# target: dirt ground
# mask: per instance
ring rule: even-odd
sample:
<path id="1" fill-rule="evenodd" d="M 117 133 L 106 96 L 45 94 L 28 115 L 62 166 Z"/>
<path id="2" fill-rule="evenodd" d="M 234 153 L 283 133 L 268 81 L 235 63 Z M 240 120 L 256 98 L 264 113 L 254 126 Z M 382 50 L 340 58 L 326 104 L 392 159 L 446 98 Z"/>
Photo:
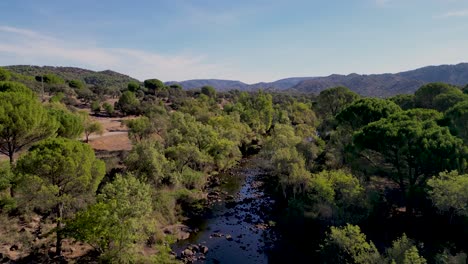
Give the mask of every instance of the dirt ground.
<path id="1" fill-rule="evenodd" d="M 99 122 L 103 125 L 104 129 L 104 133 L 101 135 L 96 135 L 92 134 L 89 138 L 89 143 L 93 149 L 98 150 L 114 151 L 121 150 L 130 150 L 132 146 L 130 141 L 128 137 L 128 128 L 121 122 L 124 120 L 134 119 L 136 117 L 123 117 L 125 118 L 117 117 L 113 118 L 105 117 L 96 117 L 92 116 L 91 118 Z"/>

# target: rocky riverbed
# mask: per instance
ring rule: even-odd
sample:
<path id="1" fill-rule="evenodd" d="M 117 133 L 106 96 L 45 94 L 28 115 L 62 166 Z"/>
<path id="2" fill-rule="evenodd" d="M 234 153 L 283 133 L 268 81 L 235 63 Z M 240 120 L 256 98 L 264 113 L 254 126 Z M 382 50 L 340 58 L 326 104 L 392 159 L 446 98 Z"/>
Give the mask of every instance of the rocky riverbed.
<path id="1" fill-rule="evenodd" d="M 272 227 L 274 223 L 271 218 L 271 214 L 274 200 L 263 192 L 261 177 L 265 172 L 258 168 L 257 160 L 249 159 L 243 161 L 239 168 L 219 177 L 221 185 L 210 190 L 208 197 L 210 204 L 210 212 L 205 218 L 191 221 L 186 224 L 194 231 L 188 239 L 179 242 L 172 247 L 178 258 L 187 263 L 268 263 L 268 255 L 276 240 L 276 234 Z"/>

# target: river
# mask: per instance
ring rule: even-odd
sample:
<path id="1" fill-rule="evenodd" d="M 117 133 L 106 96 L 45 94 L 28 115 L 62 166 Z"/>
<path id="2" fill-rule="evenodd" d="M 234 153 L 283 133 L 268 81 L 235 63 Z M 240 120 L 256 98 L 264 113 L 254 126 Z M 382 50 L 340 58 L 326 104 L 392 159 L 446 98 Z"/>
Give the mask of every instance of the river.
<path id="1" fill-rule="evenodd" d="M 205 218 L 186 223 L 193 229 L 198 229 L 199 231 L 191 234 L 190 238 L 179 242 L 173 245 L 173 250 L 180 256 L 187 255 L 181 252 L 188 248 L 194 255 L 184 260 L 190 260 L 194 263 L 241 263 L 245 264 L 254 263 L 269 263 L 269 256 L 276 239 L 276 232 L 271 227 L 275 224 L 271 220 L 272 208 L 274 204 L 274 200 L 263 192 L 261 177 L 264 172 L 258 166 L 258 159 L 244 159 L 238 168 L 220 176 L 222 184 L 209 194 L 216 199 L 212 199 L 211 211 Z M 200 253 L 204 248 L 209 250 L 204 254 Z"/>

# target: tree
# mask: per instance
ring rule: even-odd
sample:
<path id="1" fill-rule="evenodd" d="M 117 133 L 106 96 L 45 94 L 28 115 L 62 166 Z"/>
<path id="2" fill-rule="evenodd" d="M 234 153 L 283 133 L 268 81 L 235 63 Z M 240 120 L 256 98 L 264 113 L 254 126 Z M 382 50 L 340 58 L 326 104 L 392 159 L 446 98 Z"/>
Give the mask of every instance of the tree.
<path id="1" fill-rule="evenodd" d="M 11 77 L 11 73 L 9 71 L 5 69 L 0 67 L 0 81 L 9 81 Z"/>
<path id="2" fill-rule="evenodd" d="M 321 246 L 321 252 L 323 259 L 323 263 L 354 263 L 359 264 L 378 263 L 382 263 L 382 259 L 378 251 L 372 241 L 367 241 L 365 233 L 363 234 L 358 226 L 348 224 L 343 227 L 331 227 L 330 230 Z"/>
<path id="3" fill-rule="evenodd" d="M 137 254 L 135 251 L 137 245 L 147 241 L 149 237 L 147 230 L 151 230 L 151 224 L 150 217 L 152 210 L 152 202 L 150 185 L 141 182 L 130 174 L 125 176 L 117 175 L 112 182 L 105 185 L 101 193 L 97 198 L 97 203 L 91 206 L 87 210 L 78 213 L 76 217 L 69 223 L 67 229 L 71 236 L 80 241 L 86 242 L 93 246 L 101 255 L 100 257 L 103 262 L 128 263 L 134 263 Z"/>
<path id="4" fill-rule="evenodd" d="M 453 214 L 464 216 L 468 216 L 468 174 L 459 175 L 457 171 L 453 171 L 451 172 L 442 172 L 437 176 L 430 178 L 427 183 L 430 188 L 429 195 L 435 207 L 442 212 L 448 212 L 452 219 Z"/>
<path id="5" fill-rule="evenodd" d="M 166 90 L 166 87 L 163 82 L 157 79 L 149 79 L 144 81 L 144 87 L 153 92 L 154 95 L 161 91 Z"/>
<path id="6" fill-rule="evenodd" d="M 84 131 L 84 127 L 82 118 L 79 114 L 70 112 L 66 107 L 66 106 L 60 103 L 51 103 L 47 107 L 50 115 L 58 122 L 59 126 L 57 132 L 57 136 L 66 138 L 75 139 L 81 136 Z"/>
<path id="7" fill-rule="evenodd" d="M 216 91 L 214 87 L 210 86 L 205 86 L 201 87 L 201 93 L 211 98 L 216 98 Z"/>
<path id="8" fill-rule="evenodd" d="M 260 91 L 255 94 L 249 94 L 245 92 L 241 93 L 238 102 L 231 108 L 226 110 L 229 112 L 239 112 L 241 119 L 241 121 L 249 125 L 252 130 L 260 134 L 264 134 L 271 128 L 272 124 L 273 116 L 274 112 L 272 100 L 272 96 L 260 90 Z"/>
<path id="9" fill-rule="evenodd" d="M 442 119 L 442 115 L 434 110 L 415 109 L 396 113 L 389 117 L 369 124 L 354 135 L 354 144 L 361 150 L 372 150 L 372 153 L 360 152 L 366 159 L 372 161 L 381 157 L 386 164 L 374 164 L 383 170 L 388 167 L 384 173 L 397 183 L 407 198 L 406 205 L 407 213 L 412 214 L 413 207 L 412 202 L 412 197 L 416 190 L 424 185 L 428 178 L 442 171 L 456 169 L 461 170 L 465 168 L 468 155 L 462 140 L 451 135 L 447 127 L 440 127 L 436 121 Z"/>
<path id="10" fill-rule="evenodd" d="M 54 74 L 50 74 L 52 73 L 48 74 L 44 74 L 42 77 L 44 82 L 48 84 L 64 84 L 65 82 L 62 78 Z"/>
<path id="11" fill-rule="evenodd" d="M 324 171 L 312 175 L 309 179 L 306 189 L 306 198 L 308 210 L 319 218 L 332 220 L 339 223 L 348 222 L 357 222 L 367 215 L 367 210 L 365 196 L 365 190 L 361 185 L 358 179 L 351 174 L 339 170 L 337 171 Z"/>
<path id="12" fill-rule="evenodd" d="M 129 91 L 125 91 L 120 97 L 117 103 L 117 108 L 121 110 L 122 113 L 126 115 L 131 114 L 136 114 L 138 111 L 138 107 L 140 103 L 138 99 L 136 98 L 135 94 Z"/>
<path id="13" fill-rule="evenodd" d="M 448 84 L 442 83 L 430 83 L 425 85 L 424 85 L 415 92 L 414 102 L 416 107 L 420 108 L 437 109 L 434 101 L 436 97 L 442 94 L 453 93 L 457 94 L 462 95 L 462 92 L 457 88 Z"/>
<path id="14" fill-rule="evenodd" d="M 340 86 L 338 87 L 332 88 L 321 91 L 317 99 L 317 111 L 322 117 L 326 118 L 333 117 L 346 107 L 348 105 L 359 98 L 359 95 L 353 92 L 349 89 L 345 87 Z"/>
<path id="15" fill-rule="evenodd" d="M 104 129 L 102 125 L 102 124 L 97 121 L 92 121 L 88 122 L 85 122 L 84 126 L 85 138 L 85 142 L 88 143 L 89 141 L 89 136 L 92 134 L 96 134 L 101 135 L 104 133 Z"/>
<path id="16" fill-rule="evenodd" d="M 146 139 L 148 139 L 157 131 L 155 126 L 148 117 L 144 116 L 139 118 L 127 120 L 124 121 L 124 124 L 128 127 L 129 131 L 128 135 L 131 140 L 135 142 L 140 142 Z"/>
<path id="17" fill-rule="evenodd" d="M 128 82 L 127 89 L 127 90 L 132 92 L 134 93 L 138 90 L 140 89 L 140 84 L 136 82 L 130 82 L 129 84 Z"/>
<path id="18" fill-rule="evenodd" d="M 105 172 L 105 167 L 104 162 L 96 158 L 94 152 L 89 145 L 72 140 L 63 138 L 56 138 L 52 139 L 48 139 L 32 147 L 28 153 L 20 158 L 17 163 L 16 172 L 23 176 L 22 196 L 29 199 L 27 204 L 51 213 L 55 214 L 56 230 L 56 254 L 61 256 L 61 249 L 63 236 L 62 232 L 64 219 L 70 216 L 76 208 L 82 208 L 92 200 L 99 184 L 104 176 Z"/>
<path id="19" fill-rule="evenodd" d="M 0 85 L 0 153 L 7 155 L 10 159 L 10 163 L 14 163 L 14 156 L 17 152 L 42 139 L 55 135 L 59 125 L 55 120 L 49 116 L 48 111 L 42 105 L 31 91 L 27 92 L 17 92 L 25 88 L 23 85 L 12 86 L 11 91 L 2 89 L 6 86 Z M 24 87 L 18 90 L 19 87 Z"/>
<path id="20" fill-rule="evenodd" d="M 103 105 L 103 107 L 105 111 L 108 115 L 109 116 L 113 116 L 114 112 L 114 106 L 107 102 L 106 101 Z"/>
<path id="21" fill-rule="evenodd" d="M 164 155 L 163 149 L 158 142 L 146 140 L 146 141 L 135 144 L 125 160 L 125 164 L 129 172 L 133 173 L 142 182 L 150 184 L 155 187 L 160 187 L 164 185 L 168 185 L 176 183 L 172 173 L 172 164 L 168 161 Z"/>
<path id="22" fill-rule="evenodd" d="M 410 239 L 404 233 L 401 237 L 392 242 L 392 248 L 387 248 L 386 252 L 387 258 L 388 263 L 403 264 L 413 264 L 419 263 L 421 264 L 426 263 L 425 259 L 419 255 L 418 249 L 416 247 L 414 241 Z"/>
<path id="23" fill-rule="evenodd" d="M 82 81 L 78 80 L 70 80 L 68 83 L 69 87 L 75 89 L 81 89 L 85 87 L 85 85 Z"/>
<path id="24" fill-rule="evenodd" d="M 400 106 L 400 108 L 404 110 L 408 110 L 414 108 L 414 95 L 407 94 L 403 94 L 401 95 L 397 95 L 393 97 L 389 98 L 389 99 L 399 106 Z"/>
<path id="25" fill-rule="evenodd" d="M 31 96 L 32 97 L 36 96 L 35 95 L 33 91 L 21 83 L 9 81 L 0 81 L 0 92 L 17 92 L 26 94 Z"/>
<path id="26" fill-rule="evenodd" d="M 440 112 L 444 112 L 453 106 L 460 102 L 467 101 L 468 101 L 468 95 L 463 94 L 458 90 L 455 91 L 457 92 L 451 92 L 440 94 L 435 97 L 433 101 L 434 108 Z"/>
<path id="27" fill-rule="evenodd" d="M 336 117 L 337 121 L 342 125 L 346 125 L 350 126 L 352 130 L 356 130 L 372 122 L 380 120 L 381 118 L 385 118 L 396 112 L 401 111 L 400 107 L 391 101 L 383 99 L 373 98 L 364 98 L 355 101 L 351 104 L 338 113 Z"/>
<path id="28" fill-rule="evenodd" d="M 468 143 L 468 131 L 467 127 L 468 121 L 468 99 L 455 105 L 446 112 L 445 115 L 449 122 L 449 126 L 452 133 L 457 136 L 463 139 L 466 145 Z"/>
<path id="29" fill-rule="evenodd" d="M 100 113 L 101 109 L 101 105 L 99 101 L 93 101 L 91 104 L 91 109 L 96 115 Z"/>

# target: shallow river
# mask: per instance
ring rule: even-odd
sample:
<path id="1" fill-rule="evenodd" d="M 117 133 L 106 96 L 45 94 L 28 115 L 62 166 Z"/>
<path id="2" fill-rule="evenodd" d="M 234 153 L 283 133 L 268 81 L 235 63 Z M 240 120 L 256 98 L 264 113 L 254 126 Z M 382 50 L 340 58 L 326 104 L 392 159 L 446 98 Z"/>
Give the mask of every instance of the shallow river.
<path id="1" fill-rule="evenodd" d="M 264 194 L 262 190 L 262 182 L 258 180 L 263 171 L 257 168 L 255 159 L 248 159 L 243 161 L 240 167 L 229 174 L 221 175 L 222 184 L 219 189 L 210 194 L 215 197 L 220 196 L 212 204 L 212 212 L 205 218 L 196 222 L 187 223 L 192 228 L 200 230 L 192 234 L 188 240 L 181 241 L 173 246 L 173 250 L 180 256 L 181 252 L 192 245 L 208 247 L 208 251 L 205 255 L 196 253 L 197 260 L 193 263 L 241 263 L 245 264 L 254 263 L 266 263 L 271 262 L 268 257 L 275 240 L 275 233 L 270 227 L 270 220 L 271 208 L 274 203 L 272 199 Z"/>

